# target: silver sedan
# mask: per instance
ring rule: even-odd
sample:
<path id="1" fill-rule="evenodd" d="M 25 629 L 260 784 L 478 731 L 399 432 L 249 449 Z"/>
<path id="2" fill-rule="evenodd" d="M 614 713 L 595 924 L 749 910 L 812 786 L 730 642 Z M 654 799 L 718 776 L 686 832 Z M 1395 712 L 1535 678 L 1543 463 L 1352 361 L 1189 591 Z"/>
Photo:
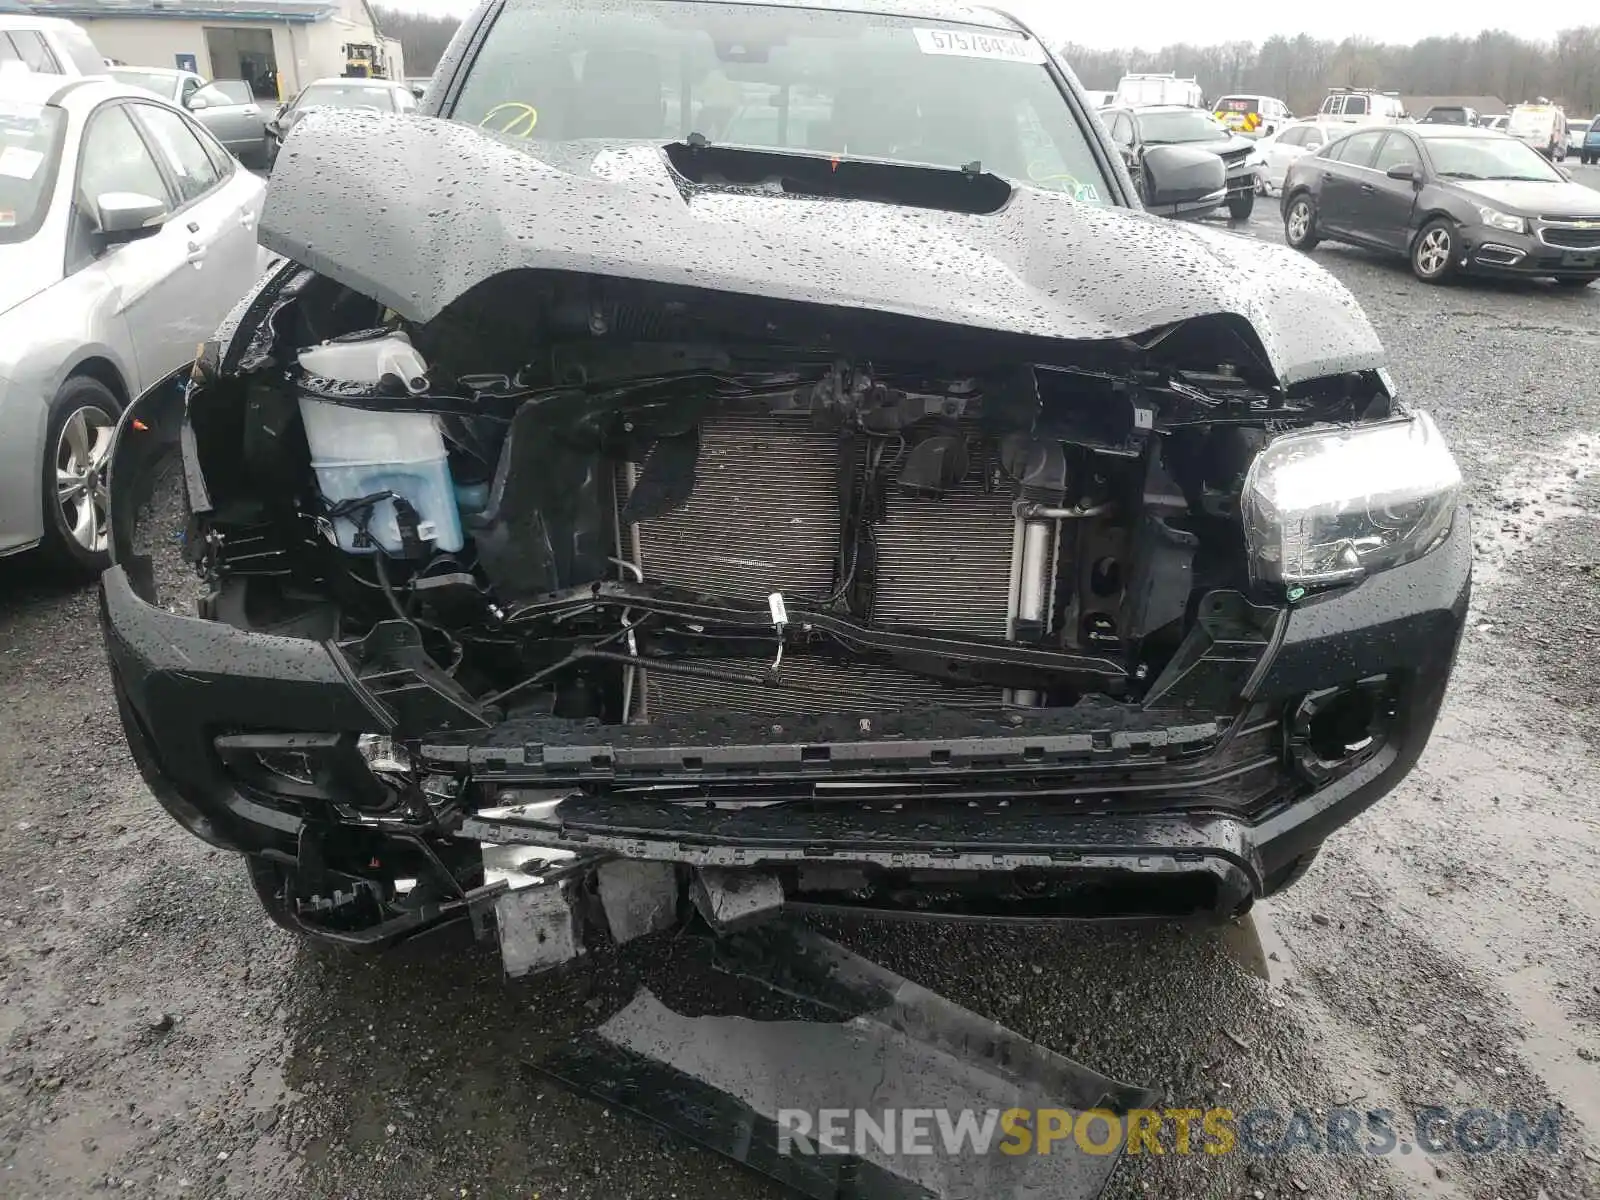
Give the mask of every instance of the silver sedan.
<path id="1" fill-rule="evenodd" d="M 0 76 L 0 429 L 0 556 L 40 546 L 58 565 L 87 574 L 104 566 L 107 545 L 106 458 L 114 422 L 125 403 L 190 359 L 256 277 L 269 255 L 256 244 L 255 228 L 266 187 L 184 112 L 148 93 L 101 79 L 71 80 L 19 72 Z"/>
<path id="2" fill-rule="evenodd" d="M 117 67 L 108 72 L 117 82 L 149 90 L 186 109 L 237 157 L 251 166 L 265 166 L 267 153 L 265 124 L 267 117 L 248 82 L 241 80 L 214 80 L 208 83 L 192 72 L 169 68 Z"/>

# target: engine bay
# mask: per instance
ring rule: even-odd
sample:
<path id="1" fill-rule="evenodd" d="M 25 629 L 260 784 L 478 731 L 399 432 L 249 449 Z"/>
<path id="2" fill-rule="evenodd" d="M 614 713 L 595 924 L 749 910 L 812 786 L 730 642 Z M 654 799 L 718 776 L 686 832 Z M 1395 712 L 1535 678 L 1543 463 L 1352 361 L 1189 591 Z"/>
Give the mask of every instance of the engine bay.
<path id="1" fill-rule="evenodd" d="M 513 273 L 487 281 L 426 326 L 410 328 L 374 303 L 305 269 L 289 268 L 257 298 L 255 337 L 199 364 L 190 388 L 189 557 L 209 587 L 202 614 L 243 628 L 334 642 L 412 731 L 489 729 L 511 715 L 638 726 L 711 712 L 780 716 L 1068 708 L 1089 699 L 1142 704 L 1217 594 L 1268 609 L 1284 601 L 1252 583 L 1238 509 L 1250 462 L 1273 435 L 1301 425 L 1382 419 L 1393 401 L 1377 372 L 1343 374 L 1286 389 L 1274 382 L 1247 323 L 1225 316 L 1170 325 L 1136 341 L 1046 342 L 865 312 L 554 273 Z"/>

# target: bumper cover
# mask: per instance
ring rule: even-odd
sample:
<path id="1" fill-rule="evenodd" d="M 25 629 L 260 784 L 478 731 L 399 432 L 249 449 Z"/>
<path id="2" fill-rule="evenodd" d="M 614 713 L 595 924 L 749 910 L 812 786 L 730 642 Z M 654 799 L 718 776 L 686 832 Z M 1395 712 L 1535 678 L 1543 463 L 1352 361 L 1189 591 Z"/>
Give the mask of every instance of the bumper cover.
<path id="1" fill-rule="evenodd" d="M 1469 227 L 1463 231 L 1463 269 L 1473 274 L 1526 277 L 1573 277 L 1600 278 L 1600 246 L 1589 248 L 1565 248 L 1548 244 L 1532 233 L 1519 234 L 1485 227 Z"/>
<path id="2" fill-rule="evenodd" d="M 486 762 L 470 734 L 423 738 L 429 760 L 453 753 L 500 797 L 453 832 L 463 839 L 710 866 L 861 865 L 897 871 L 937 870 L 1009 873 L 1034 869 L 1123 876 L 1199 876 L 1211 881 L 1218 908 L 1232 909 L 1265 892 L 1324 838 L 1388 792 L 1413 765 L 1434 725 L 1463 625 L 1470 588 L 1470 538 L 1464 510 L 1451 537 L 1424 559 L 1290 609 L 1239 692 L 1256 705 L 1288 704 L 1306 694 L 1383 674 L 1402 680 L 1392 725 L 1381 746 L 1352 769 L 1268 804 L 1231 812 L 1178 772 L 1135 802 L 1085 769 L 1078 792 L 1100 794 L 1098 804 L 1038 790 L 1038 771 L 1024 762 L 991 768 L 987 799 L 931 794 L 913 772 L 893 768 L 874 777 L 868 802 L 804 781 L 807 753 L 798 753 L 801 782 L 753 786 L 744 802 L 711 806 L 664 803 L 639 781 L 535 778 L 519 764 Z M 124 726 L 139 768 L 162 805 L 186 828 L 216 846 L 252 853 L 296 854 L 304 822 L 299 808 L 241 786 L 215 749 L 216 736 L 250 730 L 325 734 L 396 733 L 396 712 L 361 684 L 337 648 L 312 641 L 254 633 L 165 611 L 141 596 L 126 568 L 107 571 L 100 587 L 103 628 Z M 826 747 L 821 757 L 849 760 L 851 742 Z M 1134 732 L 1131 745 L 1146 752 L 1159 733 Z M 1089 736 L 1091 753 L 1112 743 Z M 963 742 L 951 742 L 958 766 Z"/>

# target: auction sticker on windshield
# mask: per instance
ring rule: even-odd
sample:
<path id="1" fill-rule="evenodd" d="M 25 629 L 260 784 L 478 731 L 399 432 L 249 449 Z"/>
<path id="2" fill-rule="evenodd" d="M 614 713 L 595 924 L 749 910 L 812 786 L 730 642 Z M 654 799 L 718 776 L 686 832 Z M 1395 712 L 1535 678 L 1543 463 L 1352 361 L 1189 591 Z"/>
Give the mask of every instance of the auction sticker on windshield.
<path id="1" fill-rule="evenodd" d="M 986 33 L 922 28 L 915 28 L 913 32 L 923 53 L 993 59 L 1038 65 L 1045 63 L 1044 48 L 1035 40 Z"/>
<path id="2" fill-rule="evenodd" d="M 42 152 L 11 144 L 0 151 L 0 174 L 28 181 L 33 178 L 44 158 Z"/>

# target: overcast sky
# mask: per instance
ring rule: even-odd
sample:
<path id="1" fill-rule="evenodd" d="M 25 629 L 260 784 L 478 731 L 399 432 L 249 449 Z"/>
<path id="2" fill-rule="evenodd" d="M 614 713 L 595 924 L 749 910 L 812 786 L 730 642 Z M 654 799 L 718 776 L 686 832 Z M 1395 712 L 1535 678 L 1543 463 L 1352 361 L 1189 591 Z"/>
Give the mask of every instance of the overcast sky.
<path id="1" fill-rule="evenodd" d="M 1429 35 L 1476 34 L 1486 28 L 1503 29 L 1530 39 L 1551 39 L 1559 28 L 1600 22 L 1600 12 L 1591 8 L 1592 0 L 1550 5 L 1508 4 L 1503 0 L 1455 0 L 1450 4 L 1430 5 L 1418 0 L 1343 0 L 1338 5 L 1298 5 L 1275 3 L 1216 6 L 1189 0 L 1148 0 L 1131 3 L 1085 2 L 1081 0 L 1011 0 L 1011 6 L 1053 41 L 1074 41 L 1094 47 L 1156 47 L 1181 41 L 1204 44 L 1233 40 L 1263 41 L 1274 34 L 1306 34 L 1335 40 L 1362 35 L 1386 42 L 1409 43 Z M 378 0 L 396 7 L 414 11 L 463 15 L 474 7 L 474 0 Z"/>

